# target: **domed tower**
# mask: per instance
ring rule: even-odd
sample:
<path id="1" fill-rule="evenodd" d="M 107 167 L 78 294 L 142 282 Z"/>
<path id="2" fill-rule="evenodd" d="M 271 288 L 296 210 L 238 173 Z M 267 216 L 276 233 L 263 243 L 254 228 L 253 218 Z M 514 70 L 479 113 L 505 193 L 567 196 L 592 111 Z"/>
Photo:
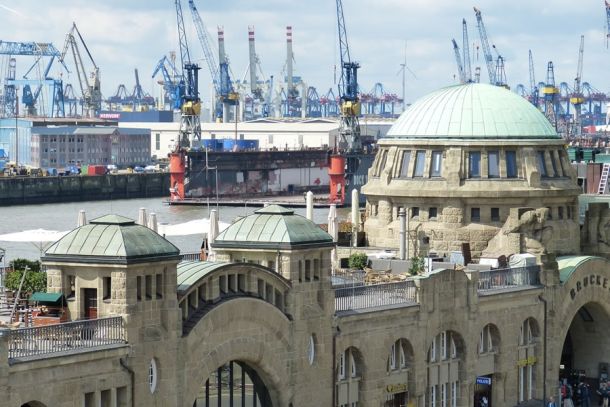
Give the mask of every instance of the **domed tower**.
<path id="1" fill-rule="evenodd" d="M 442 254 L 461 249 L 462 243 L 468 243 L 475 257 L 483 254 L 496 255 L 505 238 L 531 219 L 544 225 L 544 251 L 559 254 L 577 253 L 579 249 L 578 198 L 580 191 L 562 140 L 541 112 L 523 98 L 504 88 L 478 83 L 471 83 L 441 89 L 418 100 L 405 111 L 389 131 L 387 137 L 378 142 L 379 149 L 363 191 L 367 198 L 365 229 L 370 246 L 399 247 L 399 210 L 405 209 L 408 220 L 408 240 L 410 255 L 423 254 L 433 251 Z"/>
<path id="2" fill-rule="evenodd" d="M 254 263 L 265 266 L 275 271 L 293 284 L 314 282 L 329 284 L 329 275 L 331 267 L 331 249 L 335 246 L 332 237 L 311 221 L 301 215 L 295 215 L 293 211 L 277 205 L 270 205 L 257 210 L 253 214 L 240 219 L 221 232 L 211 245 L 218 261 L 250 263 Z"/>

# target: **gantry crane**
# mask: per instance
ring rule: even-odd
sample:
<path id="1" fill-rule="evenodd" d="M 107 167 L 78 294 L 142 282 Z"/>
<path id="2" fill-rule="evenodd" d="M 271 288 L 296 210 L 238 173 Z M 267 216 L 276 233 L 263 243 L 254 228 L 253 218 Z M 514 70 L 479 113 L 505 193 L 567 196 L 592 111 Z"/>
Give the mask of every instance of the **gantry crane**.
<path id="1" fill-rule="evenodd" d="M 170 108 L 179 110 L 181 104 L 180 93 L 177 80 L 178 80 L 178 73 L 174 63 L 171 59 L 164 55 L 157 64 L 153 72 L 152 77 L 154 78 L 160 70 L 164 80 L 157 82 L 163 85 L 164 93 L 164 100 L 162 104 L 166 103 L 166 102 L 170 104 Z M 175 57 L 175 53 L 172 52 L 172 56 Z"/>
<path id="2" fill-rule="evenodd" d="M 490 84 L 496 84 L 494 61 L 493 63 L 493 58 L 489 44 L 487 35 L 485 27 L 482 18 L 481 12 L 478 8 L 474 7 L 475 14 L 477 22 L 477 25 L 481 41 L 481 45 L 483 49 L 483 53 L 487 68 L 488 71 Z"/>
<path id="3" fill-rule="evenodd" d="M 531 49 L 529 51 L 529 68 L 530 90 L 530 102 L 538 108 L 539 98 L 539 89 L 536 84 L 533 58 Z"/>
<path id="4" fill-rule="evenodd" d="M 557 117 L 555 109 L 556 101 L 558 96 L 559 90 L 555 85 L 554 71 L 553 62 L 549 60 L 547 67 L 547 78 L 543 90 L 545 105 L 545 114 L 550 123 L 557 129 L 558 127 Z"/>
<path id="5" fill-rule="evenodd" d="M 340 125 L 341 149 L 351 152 L 356 152 L 361 150 L 362 146 L 360 136 L 360 130 L 358 118 L 360 114 L 360 103 L 358 95 L 358 90 L 357 71 L 360 66 L 358 63 L 351 60 L 344 18 L 343 5 L 341 0 L 336 0 L 339 41 L 341 69 L 341 75 L 339 81 L 338 87 L 341 103 L 341 120 Z"/>
<path id="6" fill-rule="evenodd" d="M 84 111 L 83 114 L 87 117 L 94 117 L 98 115 L 101 109 L 102 96 L 101 92 L 100 75 L 100 70 L 93 58 L 84 40 L 75 23 L 73 21 L 73 26 L 67 34 L 63 50 L 59 60 L 63 62 L 68 51 L 70 49 L 73 57 L 76 71 L 84 105 L 83 107 Z M 93 70 L 88 74 L 85 67 L 79 47 L 78 42 L 75 36 L 76 34 L 80 42 L 85 50 L 90 61 L 93 66 Z"/>
<path id="7" fill-rule="evenodd" d="M 574 131 L 571 133 L 576 136 L 580 136 L 582 131 L 581 126 L 581 107 L 584 102 L 584 96 L 582 92 L 581 86 L 582 78 L 583 60 L 584 50 L 584 35 L 581 35 L 579 51 L 579 55 L 576 76 L 574 82 L 573 92 L 570 96 L 569 101 L 575 108 Z"/>

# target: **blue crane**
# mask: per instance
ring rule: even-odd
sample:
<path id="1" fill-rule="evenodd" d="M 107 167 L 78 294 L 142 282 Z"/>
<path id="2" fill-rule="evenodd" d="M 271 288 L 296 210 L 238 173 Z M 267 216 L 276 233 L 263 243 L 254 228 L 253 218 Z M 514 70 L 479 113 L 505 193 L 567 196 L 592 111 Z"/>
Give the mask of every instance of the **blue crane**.
<path id="1" fill-rule="evenodd" d="M 166 56 L 163 56 L 159 61 L 153 71 L 152 77 L 154 78 L 160 70 L 164 79 L 162 83 L 164 91 L 164 102 L 169 103 L 172 109 L 179 110 L 181 105 L 179 84 L 177 83 L 178 73 L 174 63 Z"/>
<path id="2" fill-rule="evenodd" d="M 495 45 L 492 46 L 498 55 L 495 66 L 485 26 L 482 17 L 481 10 L 475 7 L 474 8 L 475 14 L 482 47 L 485 60 L 489 76 L 490 84 L 507 87 L 503 56 L 499 54 Z"/>
<path id="3" fill-rule="evenodd" d="M 451 39 L 452 42 L 454 53 L 455 58 L 458 70 L 458 76 L 459 80 L 462 84 L 466 82 L 465 74 L 460 53 L 459 47 L 455 39 Z"/>
<path id="4" fill-rule="evenodd" d="M 199 97 L 198 84 L 198 72 L 200 68 L 198 65 L 191 62 L 185 29 L 181 4 L 181 0 L 174 0 L 175 4 L 180 51 L 182 71 L 180 75 L 180 89 L 185 89 L 181 94 L 181 114 L 180 136 L 175 148 L 175 152 L 181 151 L 181 147 L 188 147 L 191 139 L 199 145 L 201 138 L 201 127 L 200 122 L 201 102 Z"/>
<path id="5" fill-rule="evenodd" d="M 52 43 L 32 42 L 20 42 L 0 41 L 0 55 L 9 55 L 9 69 L 5 79 L 2 112 L 7 117 L 15 114 L 16 86 L 23 86 L 23 96 L 22 100 L 29 114 L 36 114 L 36 106 L 38 98 L 44 86 L 48 86 L 50 91 L 49 104 L 47 113 L 52 117 L 64 117 L 63 81 L 48 76 L 55 58 L 60 57 L 61 53 L 56 49 Z M 23 79 L 16 79 L 16 61 L 13 56 L 32 56 L 36 59 L 23 76 Z M 31 79 L 27 77 L 44 57 L 50 57 L 40 78 L 36 79 Z M 69 72 L 65 64 L 61 61 L 65 71 Z M 31 91 L 34 85 L 35 90 Z"/>
<path id="6" fill-rule="evenodd" d="M 530 102 L 538 108 L 539 100 L 539 88 L 536 84 L 533 58 L 531 49 L 529 51 L 529 68 L 530 90 Z"/>
<path id="7" fill-rule="evenodd" d="M 610 3 L 606 0 L 605 1 L 606 21 L 606 46 L 608 49 L 608 43 L 610 39 Z"/>
<path id="8" fill-rule="evenodd" d="M 463 49 L 463 57 L 464 77 L 466 82 L 472 82 L 472 75 L 470 54 L 469 49 L 470 45 L 469 40 L 466 20 L 464 18 L 462 22 L 463 32 L 463 41 L 462 45 Z"/>
<path id="9" fill-rule="evenodd" d="M 579 50 L 579 54 L 576 78 L 575 76 L 573 91 L 569 98 L 568 109 L 570 103 L 574 105 L 575 111 L 575 118 L 574 123 L 575 131 L 573 135 L 580 136 L 582 132 L 581 121 L 581 108 L 584 101 L 584 96 L 582 92 L 581 84 L 582 80 L 583 61 L 584 49 L 584 35 L 581 35 L 580 45 Z"/>
<path id="10" fill-rule="evenodd" d="M 360 114 L 360 102 L 358 94 L 358 88 L 357 71 L 360 67 L 359 63 L 355 62 L 351 60 L 344 18 L 343 5 L 341 0 L 336 0 L 336 4 L 340 52 L 341 74 L 338 85 L 338 90 L 340 97 L 341 105 L 340 109 L 341 113 L 340 131 L 341 143 L 341 148 L 353 152 L 360 151 L 362 148 L 358 118 Z"/>

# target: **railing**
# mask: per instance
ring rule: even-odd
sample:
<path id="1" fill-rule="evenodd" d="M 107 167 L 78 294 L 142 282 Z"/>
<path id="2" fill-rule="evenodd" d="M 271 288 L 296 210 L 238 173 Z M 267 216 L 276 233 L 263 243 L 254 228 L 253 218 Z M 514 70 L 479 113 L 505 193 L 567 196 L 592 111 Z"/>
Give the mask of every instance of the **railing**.
<path id="1" fill-rule="evenodd" d="M 364 282 L 364 278 L 365 274 L 362 270 L 357 270 L 345 268 L 340 268 L 334 270 L 331 276 L 331 282 L 334 287 L 345 287 L 352 284 L 358 284 L 358 282 L 361 286 Z"/>
<path id="2" fill-rule="evenodd" d="M 106 318 L 78 321 L 38 327 L 17 329 L 8 331 L 8 354 L 9 360 L 43 355 L 50 355 L 62 352 L 72 352 L 78 350 L 91 349 L 116 344 L 126 343 L 124 333 L 123 318 L 119 316 Z"/>
<path id="3" fill-rule="evenodd" d="M 478 291 L 500 290 L 510 288 L 533 286 L 540 285 L 540 266 L 538 265 L 524 267 L 479 271 Z"/>
<path id="4" fill-rule="evenodd" d="M 416 287 L 413 279 L 404 281 L 371 285 L 361 285 L 335 289 L 335 312 L 394 305 L 407 304 L 416 304 Z"/>
<path id="5" fill-rule="evenodd" d="M 181 256 L 182 261 L 200 261 L 201 259 L 201 253 L 199 252 L 195 252 L 191 253 L 182 253 Z"/>

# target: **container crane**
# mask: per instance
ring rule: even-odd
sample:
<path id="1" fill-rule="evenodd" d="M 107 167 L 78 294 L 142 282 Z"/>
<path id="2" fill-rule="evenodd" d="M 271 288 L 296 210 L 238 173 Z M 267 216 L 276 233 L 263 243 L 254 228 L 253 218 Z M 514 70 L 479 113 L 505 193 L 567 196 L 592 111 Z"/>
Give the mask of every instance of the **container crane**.
<path id="1" fill-rule="evenodd" d="M 584 35 L 581 35 L 579 51 L 579 55 L 576 76 L 574 82 L 573 93 L 570 95 L 569 102 L 575 107 L 574 130 L 573 134 L 576 136 L 580 136 L 582 132 L 581 119 L 581 108 L 584 101 L 584 95 L 581 88 L 582 76 L 583 63 L 584 47 Z"/>
<path id="2" fill-rule="evenodd" d="M 606 46 L 608 49 L 608 43 L 610 39 L 610 3 L 606 0 L 605 0 L 606 20 Z"/>
<path id="3" fill-rule="evenodd" d="M 556 100 L 558 96 L 559 90 L 555 85 L 554 70 L 553 62 L 549 60 L 547 67 L 547 78 L 543 90 L 545 105 L 545 115 L 551 124 L 557 129 L 558 124 L 555 109 Z"/>
<path id="4" fill-rule="evenodd" d="M 225 122 L 229 120 L 229 112 L 231 106 L 235 106 L 235 118 L 238 115 L 237 108 L 239 101 L 239 94 L 234 90 L 229 69 L 229 61 L 225 51 L 224 40 L 224 28 L 219 26 L 218 31 L 219 61 L 219 93 L 222 106 L 222 118 Z"/>
<path id="5" fill-rule="evenodd" d="M 180 92 L 177 81 L 178 73 L 174 63 L 171 59 L 164 55 L 159 61 L 153 71 L 152 78 L 156 77 L 157 73 L 161 71 L 164 80 L 157 82 L 163 85 L 164 93 L 164 103 L 169 103 L 171 108 L 176 110 L 180 109 Z M 173 53 L 174 57 L 175 53 Z"/>
<path id="6" fill-rule="evenodd" d="M 536 84 L 535 77 L 534 65 L 532 52 L 533 51 L 529 50 L 529 69 L 530 91 L 530 102 L 538 108 L 539 100 L 539 89 Z"/>
<path id="7" fill-rule="evenodd" d="M 87 117 L 94 117 L 98 115 L 101 109 L 102 96 L 101 92 L 100 75 L 100 69 L 96 64 L 84 40 L 75 23 L 75 22 L 66 36 L 63 51 L 60 57 L 60 61 L 64 61 L 69 48 L 72 54 L 84 105 L 84 110 L 83 114 Z M 77 36 L 86 52 L 93 67 L 90 75 L 87 74 L 76 36 Z"/>

